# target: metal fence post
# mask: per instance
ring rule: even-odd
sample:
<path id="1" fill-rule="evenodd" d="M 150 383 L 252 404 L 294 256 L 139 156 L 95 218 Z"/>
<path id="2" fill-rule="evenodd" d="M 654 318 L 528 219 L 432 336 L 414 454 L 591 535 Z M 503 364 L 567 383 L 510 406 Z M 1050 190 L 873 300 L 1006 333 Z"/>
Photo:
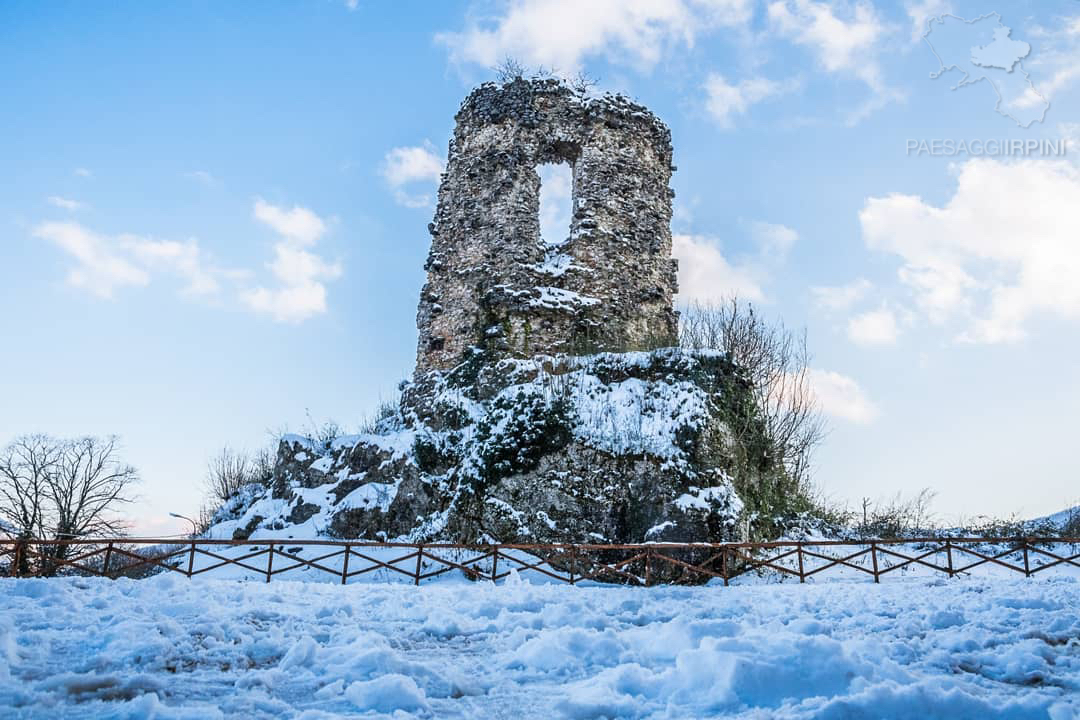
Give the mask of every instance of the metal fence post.
<path id="1" fill-rule="evenodd" d="M 423 544 L 417 546 L 417 554 L 416 567 L 414 579 L 414 585 L 417 586 L 419 585 L 422 567 L 423 549 Z"/>
<path id="2" fill-rule="evenodd" d="M 103 565 L 102 573 L 104 577 L 109 578 L 109 566 L 111 557 L 113 550 L 113 544 L 111 541 L 107 546 L 104 558 Z"/>
<path id="3" fill-rule="evenodd" d="M 266 575 L 266 581 L 268 584 L 271 580 L 272 574 L 272 564 L 274 552 L 274 545 L 270 544 L 269 548 L 267 564 Z"/>
<path id="4" fill-rule="evenodd" d="M 345 546 L 345 551 L 341 579 L 341 584 L 344 585 L 347 583 L 349 562 L 351 551 L 351 546 L 347 543 Z"/>
<path id="5" fill-rule="evenodd" d="M 872 558 L 874 582 L 879 584 L 880 578 L 877 554 L 877 545 L 874 541 L 871 545 L 871 554 Z"/>
<path id="6" fill-rule="evenodd" d="M 645 555 L 645 586 L 647 587 L 651 585 L 651 564 L 652 548 L 647 548 Z"/>
<path id="7" fill-rule="evenodd" d="M 576 584 L 575 574 L 577 569 L 577 559 L 578 555 L 577 550 L 577 545 L 571 547 L 571 558 L 569 574 L 570 580 L 570 584 L 572 585 Z"/>
<path id="8" fill-rule="evenodd" d="M 727 558 L 728 553 L 728 549 L 725 545 L 721 551 L 721 572 L 724 584 L 725 587 L 729 585 L 729 578 Z"/>
<path id="9" fill-rule="evenodd" d="M 798 567 L 800 583 L 804 583 L 805 581 L 804 567 L 803 550 L 802 542 L 800 540 L 797 545 Z"/>
<path id="10" fill-rule="evenodd" d="M 21 538 L 17 538 L 15 542 L 13 554 L 13 559 L 10 571 L 11 577 L 21 577 L 23 570 L 23 566 L 26 561 L 25 555 L 26 545 L 25 539 Z"/>
<path id="11" fill-rule="evenodd" d="M 196 549 L 196 544 L 194 539 L 192 539 L 191 545 L 189 553 L 187 575 L 189 579 L 193 576 L 194 564 Z"/>
<path id="12" fill-rule="evenodd" d="M 1029 554 L 1028 543 L 1027 538 L 1023 540 L 1024 571 L 1027 578 L 1031 576 L 1029 561 Z"/>
<path id="13" fill-rule="evenodd" d="M 498 574 L 498 570 L 499 546 L 495 546 L 493 557 L 491 574 L 492 582 L 497 582 Z"/>
<path id="14" fill-rule="evenodd" d="M 951 541 L 947 539 L 945 544 L 946 546 L 948 574 L 951 579 L 955 574 L 953 562 L 952 546 Z"/>

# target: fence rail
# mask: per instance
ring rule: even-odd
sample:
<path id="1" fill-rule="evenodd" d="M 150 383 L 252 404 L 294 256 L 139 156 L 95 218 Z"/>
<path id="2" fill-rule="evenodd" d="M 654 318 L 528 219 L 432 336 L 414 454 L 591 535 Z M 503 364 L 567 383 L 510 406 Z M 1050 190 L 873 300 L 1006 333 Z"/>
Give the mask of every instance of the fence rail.
<path id="1" fill-rule="evenodd" d="M 326 540 L 236 540 L 137 538 L 108 538 L 65 540 L 0 540 L 0 572 L 15 577 L 59 576 L 141 577 L 162 572 L 175 572 L 189 578 L 224 570 L 231 577 L 257 578 L 269 582 L 276 577 L 308 578 L 307 572 L 343 584 L 365 576 L 418 584 L 455 571 L 472 580 L 502 581 L 514 573 L 534 573 L 550 581 L 570 583 L 593 582 L 650 586 L 656 584 L 698 584 L 720 580 L 725 586 L 750 572 L 769 571 L 805 582 L 827 573 L 845 573 L 879 582 L 884 577 L 912 570 L 952 576 L 969 574 L 978 568 L 1029 577 L 1055 569 L 1080 568 L 1080 538 L 928 538 L 854 541 L 836 540 L 746 543 L 530 544 L 375 543 Z"/>

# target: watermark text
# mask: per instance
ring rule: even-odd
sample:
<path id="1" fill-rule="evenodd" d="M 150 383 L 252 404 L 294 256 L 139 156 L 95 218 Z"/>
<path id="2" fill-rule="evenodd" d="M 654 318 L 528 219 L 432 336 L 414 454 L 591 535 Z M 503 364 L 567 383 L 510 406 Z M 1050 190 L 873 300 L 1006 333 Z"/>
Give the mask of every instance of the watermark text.
<path id="1" fill-rule="evenodd" d="M 1067 140 L 1063 138 L 1055 140 L 1037 139 L 959 139 L 940 138 L 936 139 L 906 139 L 906 155 L 911 156 L 942 156 L 947 157 L 960 156 L 983 157 L 1015 156 L 1026 157 L 1034 156 L 1055 157 L 1065 157 L 1067 148 Z"/>

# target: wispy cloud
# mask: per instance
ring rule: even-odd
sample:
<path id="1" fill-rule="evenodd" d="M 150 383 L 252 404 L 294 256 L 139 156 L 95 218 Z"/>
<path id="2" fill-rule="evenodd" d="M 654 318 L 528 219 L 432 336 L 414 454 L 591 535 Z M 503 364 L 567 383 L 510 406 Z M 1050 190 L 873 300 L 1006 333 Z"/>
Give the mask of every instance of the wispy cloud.
<path id="1" fill-rule="evenodd" d="M 788 94 L 800 86 L 797 81 L 792 80 L 776 82 L 764 77 L 752 77 L 743 79 L 732 85 L 722 74 L 713 72 L 708 75 L 703 86 L 706 94 L 705 108 L 721 127 L 730 128 L 734 126 L 735 116 L 741 116 L 748 112 L 751 107 L 768 99 Z"/>
<path id="2" fill-rule="evenodd" d="M 872 96 L 847 114 L 847 124 L 855 124 L 869 114 L 889 103 L 904 98 L 903 93 L 887 84 L 884 78 L 879 56 L 883 46 L 883 40 L 891 30 L 880 17 L 872 4 L 864 1 L 856 2 L 849 12 L 839 12 L 839 4 L 822 0 L 776 0 L 768 5 L 767 12 L 770 23 L 775 31 L 812 51 L 823 69 L 829 73 L 849 76 L 862 81 L 872 92 Z"/>
<path id="3" fill-rule="evenodd" d="M 73 174 L 78 177 L 87 178 L 93 177 L 93 173 L 89 169 L 82 167 L 78 167 L 73 170 Z"/>
<path id="4" fill-rule="evenodd" d="M 59 196 L 48 196 L 47 201 L 54 206 L 72 212 L 76 211 L 85 207 L 84 203 Z"/>
<path id="5" fill-rule="evenodd" d="M 856 380 L 837 372 L 819 369 L 810 369 L 807 374 L 816 399 L 822 411 L 829 416 L 857 424 L 869 424 L 879 417 L 879 410 Z"/>
<path id="6" fill-rule="evenodd" d="M 903 5 L 911 23 L 911 42 L 916 43 L 921 41 L 928 30 L 928 21 L 933 17 L 937 17 L 951 12 L 951 3 L 947 0 L 909 0 Z"/>
<path id="7" fill-rule="evenodd" d="M 1061 92 L 1080 80 L 1080 67 L 1077 63 L 1077 58 L 1080 54 L 1080 13 L 1060 20 L 1052 29 L 1039 26 L 1030 28 L 1029 35 L 1038 40 L 1039 50 L 1024 60 L 1025 69 L 1029 71 L 1038 91 L 1034 98 L 1026 96 L 1020 102 L 1027 100 L 1034 103 L 1038 99 L 1052 99 L 1059 96 Z"/>
<path id="8" fill-rule="evenodd" d="M 849 310 L 864 299 L 874 287 L 866 278 L 860 278 L 848 284 L 837 286 L 815 286 L 810 289 L 816 305 L 828 311 L 839 312 Z"/>
<path id="9" fill-rule="evenodd" d="M 753 12 L 753 0 L 606 0 L 519 0 L 505 6 L 505 11 L 493 16 L 471 9 L 463 31 L 438 33 L 435 40 L 448 48 L 453 61 L 491 67 L 509 55 L 530 66 L 546 66 L 568 74 L 577 71 L 587 57 L 600 57 L 628 63 L 642 69 L 652 68 L 670 46 L 691 46 L 699 34 L 712 28 L 741 26 L 748 22 Z"/>
<path id="10" fill-rule="evenodd" d="M 342 275 L 341 264 L 325 260 L 312 250 L 326 231 L 326 223 L 315 212 L 303 207 L 278 207 L 258 198 L 253 205 L 253 217 L 280 236 L 273 246 L 274 259 L 267 266 L 275 284 L 250 286 L 255 273 L 244 269 L 225 269 L 213 262 L 195 238 L 184 241 L 164 240 L 131 234 L 112 236 L 100 234 L 76 222 L 46 222 L 33 229 L 33 236 L 50 242 L 65 252 L 72 264 L 66 278 L 70 285 L 102 298 L 113 298 L 120 289 L 149 286 L 155 278 L 169 276 L 181 280 L 180 295 L 218 302 L 229 296 L 237 297 L 243 306 L 255 312 L 269 315 L 278 322 L 297 323 L 328 310 L 326 282 Z"/>
<path id="11" fill-rule="evenodd" d="M 428 193 L 416 193 L 415 188 L 420 185 L 429 187 L 438 180 L 443 170 L 443 164 L 429 141 L 420 146 L 397 147 L 390 150 L 385 156 L 380 172 L 387 185 L 394 194 L 395 201 L 404 206 L 413 208 L 430 207 L 432 203 L 432 196 Z"/>
<path id="12" fill-rule="evenodd" d="M 125 244 L 131 251 L 134 258 L 148 270 L 171 273 L 186 281 L 182 292 L 189 295 L 206 297 L 218 294 L 221 288 L 221 279 L 226 276 L 235 277 L 235 272 L 228 273 L 214 267 L 206 260 L 198 242 L 192 239 L 185 242 L 136 238 L 126 239 Z"/>
<path id="13" fill-rule="evenodd" d="M 117 239 L 99 235 L 74 222 L 47 222 L 39 225 L 32 230 L 34 236 L 51 242 L 68 254 L 74 262 L 68 273 L 67 279 L 69 284 L 102 298 L 110 298 L 118 288 L 133 286 L 146 286 L 150 281 L 150 275 L 145 269 L 136 264 Z"/>
<path id="14" fill-rule="evenodd" d="M 891 309 L 884 307 L 874 310 L 870 310 L 856 315 L 849 320 L 847 329 L 849 338 L 857 344 L 867 346 L 875 346 L 892 345 L 896 343 L 900 332 L 899 325 L 896 315 Z"/>

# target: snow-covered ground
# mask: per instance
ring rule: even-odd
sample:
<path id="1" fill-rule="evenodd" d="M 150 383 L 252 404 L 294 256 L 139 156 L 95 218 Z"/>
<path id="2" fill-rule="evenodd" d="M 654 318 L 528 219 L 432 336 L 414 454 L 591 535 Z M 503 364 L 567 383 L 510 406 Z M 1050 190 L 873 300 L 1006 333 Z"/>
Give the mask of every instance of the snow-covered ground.
<path id="1" fill-rule="evenodd" d="M 1073 719 L 1080 716 L 1080 579 L 1065 575 L 1042 578 L 903 578 L 879 585 L 840 581 L 820 584 L 679 588 L 581 587 L 531 584 L 515 578 L 503 585 L 451 581 L 425 586 L 374 584 L 339 586 L 297 582 L 195 581 L 168 574 L 140 581 L 87 578 L 0 580 L 0 718 L 318 718 L 379 716 L 437 718 L 826 718 Z"/>

